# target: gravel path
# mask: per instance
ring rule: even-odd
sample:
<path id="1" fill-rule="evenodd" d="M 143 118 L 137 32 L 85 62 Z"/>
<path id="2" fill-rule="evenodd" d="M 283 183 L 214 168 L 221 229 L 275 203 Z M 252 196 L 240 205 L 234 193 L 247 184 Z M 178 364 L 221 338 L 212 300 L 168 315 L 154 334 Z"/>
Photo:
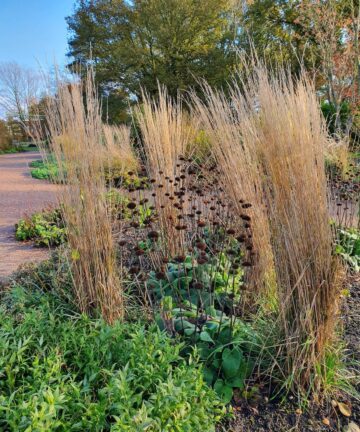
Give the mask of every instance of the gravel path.
<path id="1" fill-rule="evenodd" d="M 48 205 L 56 203 L 56 191 L 58 187 L 45 181 L 33 179 L 30 174 L 28 164 L 35 159 L 40 159 L 39 152 L 29 152 L 6 155 L 0 155 L 0 279 L 4 279 L 10 275 L 21 264 L 27 262 L 44 260 L 48 255 L 48 251 L 43 249 L 38 249 L 26 244 L 21 243 L 16 241 L 14 237 L 14 224 L 26 213 L 30 214 L 35 211 L 41 210 Z"/>

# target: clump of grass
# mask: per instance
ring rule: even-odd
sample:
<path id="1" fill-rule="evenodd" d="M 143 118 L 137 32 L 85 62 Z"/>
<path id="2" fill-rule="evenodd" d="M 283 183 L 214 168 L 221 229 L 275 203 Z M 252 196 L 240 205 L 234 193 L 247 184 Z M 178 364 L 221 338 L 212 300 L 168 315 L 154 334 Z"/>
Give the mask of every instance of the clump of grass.
<path id="1" fill-rule="evenodd" d="M 116 263 L 115 246 L 112 234 L 112 214 L 106 199 L 107 188 L 104 173 L 104 158 L 98 156 L 103 154 L 104 147 L 103 142 L 104 137 L 99 105 L 91 71 L 84 82 L 72 84 L 59 82 L 57 88 L 57 96 L 47 98 L 46 114 L 49 132 L 49 146 L 58 167 L 60 181 L 65 184 L 60 190 L 63 216 L 67 229 L 68 242 L 71 252 L 75 294 L 81 311 L 89 313 L 98 310 L 107 321 L 111 322 L 123 316 L 124 307 L 120 274 Z"/>
<path id="2" fill-rule="evenodd" d="M 129 171 L 137 172 L 139 168 L 139 162 L 135 153 L 131 137 L 130 127 L 123 125 L 115 126 L 105 125 L 103 126 L 104 134 L 104 148 L 103 152 L 104 162 L 104 166 L 107 176 L 111 178 L 118 177 L 122 177 Z"/>
<path id="3" fill-rule="evenodd" d="M 327 143 L 326 128 L 312 84 L 303 76 L 296 84 L 284 72 L 272 80 L 264 70 L 259 69 L 252 83 L 255 87 L 260 109 L 256 120 L 257 128 L 257 144 L 263 171 L 264 189 L 269 214 L 271 233 L 278 287 L 279 307 L 283 330 L 286 342 L 286 358 L 285 367 L 288 374 L 294 376 L 294 384 L 302 388 L 308 386 L 314 376 L 314 366 L 322 357 L 328 344 L 333 340 L 340 284 L 337 258 L 333 257 L 332 238 L 327 201 L 327 183 L 325 171 L 325 151 Z"/>
<path id="4" fill-rule="evenodd" d="M 233 214 L 234 224 L 240 227 L 245 223 L 247 227 L 247 235 L 251 236 L 254 247 L 254 264 L 247 279 L 249 287 L 246 304 L 256 302 L 264 286 L 270 288 L 273 280 L 272 269 L 272 253 L 271 249 L 269 223 L 262 188 L 262 176 L 257 153 L 256 143 L 253 138 L 255 132 L 251 109 L 246 100 L 242 97 L 240 88 L 236 85 L 232 90 L 230 102 L 224 93 L 215 91 L 205 84 L 204 89 L 206 103 L 202 102 L 198 97 L 193 97 L 195 108 L 194 115 L 200 117 L 204 131 L 212 144 L 212 154 L 217 162 L 221 173 L 218 178 L 223 187 L 224 193 L 230 200 L 234 208 Z"/>
<path id="5" fill-rule="evenodd" d="M 149 176 L 154 189 L 154 200 L 156 209 L 160 210 L 159 217 L 161 233 L 164 238 L 164 244 L 165 252 L 172 256 L 184 253 L 184 232 L 176 230 L 172 221 L 176 216 L 176 210 L 171 206 L 166 206 L 167 199 L 164 194 L 156 192 L 165 187 L 163 178 L 172 180 L 167 186 L 170 196 L 175 192 L 174 179 L 179 158 L 188 149 L 192 134 L 192 129 L 188 123 L 179 100 L 175 101 L 168 96 L 166 89 L 160 87 L 157 101 L 151 99 L 148 95 L 144 94 L 143 103 L 135 112 L 140 128 L 143 147 Z"/>
<path id="6" fill-rule="evenodd" d="M 232 86 L 228 100 L 222 92 L 217 93 L 205 86 L 206 105 L 195 98 L 195 103 L 204 125 L 213 142 L 215 155 L 218 161 L 225 190 L 233 200 L 238 214 L 242 211 L 241 204 L 245 199 L 252 203 L 253 235 L 259 255 L 261 273 L 257 281 L 261 281 L 273 262 L 276 278 L 276 306 L 279 318 L 272 331 L 278 331 L 279 350 L 275 354 L 277 370 L 291 390 L 304 390 L 315 384 L 320 385 L 321 377 L 317 376 L 315 366 L 323 358 L 326 348 L 333 339 L 341 274 L 338 270 L 338 262 L 332 251 L 332 235 L 327 204 L 327 181 L 325 171 L 325 151 L 328 141 L 325 125 L 312 84 L 303 76 L 295 84 L 286 73 L 279 72 L 275 77 L 259 65 L 246 79 Z"/>

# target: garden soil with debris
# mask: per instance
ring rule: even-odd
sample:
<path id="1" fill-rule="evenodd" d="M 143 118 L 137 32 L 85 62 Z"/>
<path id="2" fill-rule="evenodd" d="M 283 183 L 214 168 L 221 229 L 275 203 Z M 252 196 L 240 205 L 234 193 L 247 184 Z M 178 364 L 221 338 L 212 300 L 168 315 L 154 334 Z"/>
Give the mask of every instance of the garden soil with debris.
<path id="1" fill-rule="evenodd" d="M 227 425 L 219 428 L 218 431 L 235 432 L 301 432 L 322 431 L 360 432 L 360 401 L 341 393 L 335 398 L 320 404 L 313 404 L 303 413 L 291 398 L 287 402 L 282 404 L 269 401 L 266 394 L 258 396 L 257 400 L 247 401 L 239 397 L 234 408 L 235 418 Z M 349 278 L 349 296 L 345 297 L 342 309 L 342 318 L 344 326 L 344 334 L 349 362 L 360 361 L 360 276 Z M 345 404 L 349 409 L 350 416 L 346 416 L 341 413 L 338 406 L 334 407 L 334 399 Z M 360 385 L 355 389 L 360 392 Z M 354 372 L 359 376 L 360 370 Z"/>

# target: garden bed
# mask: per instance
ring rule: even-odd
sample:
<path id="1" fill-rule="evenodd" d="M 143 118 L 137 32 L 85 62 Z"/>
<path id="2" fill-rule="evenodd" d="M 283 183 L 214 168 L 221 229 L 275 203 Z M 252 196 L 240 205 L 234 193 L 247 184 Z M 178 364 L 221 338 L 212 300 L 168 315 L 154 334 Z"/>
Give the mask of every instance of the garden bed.
<path id="1" fill-rule="evenodd" d="M 335 396 L 318 403 L 311 402 L 306 409 L 301 409 L 295 398 L 289 397 L 284 401 L 270 401 L 268 391 L 264 389 L 256 397 L 248 401 L 243 398 L 237 399 L 234 405 L 234 413 L 235 417 L 230 423 L 225 425 L 225 429 L 219 428 L 219 432 L 225 430 L 229 432 L 285 432 L 289 431 L 308 432 L 312 431 L 321 432 L 329 431 L 355 432 L 359 431 L 354 424 L 360 427 L 360 400 L 340 392 L 335 400 L 344 403 L 350 408 L 350 417 L 344 416 L 334 404 Z M 356 365 L 360 360 L 360 277 L 349 277 L 349 295 L 343 297 L 342 320 L 344 327 L 344 340 L 349 366 L 359 378 L 360 364 Z M 355 390 L 360 392 L 360 384 L 359 379 Z"/>

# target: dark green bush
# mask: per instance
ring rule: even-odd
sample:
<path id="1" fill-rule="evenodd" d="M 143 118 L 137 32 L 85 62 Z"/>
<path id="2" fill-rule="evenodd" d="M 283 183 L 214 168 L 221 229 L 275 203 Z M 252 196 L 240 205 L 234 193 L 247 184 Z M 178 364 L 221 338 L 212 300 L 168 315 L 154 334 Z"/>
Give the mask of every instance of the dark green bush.
<path id="1" fill-rule="evenodd" d="M 146 330 L 142 325 L 120 323 L 110 326 L 99 320 L 92 320 L 84 316 L 77 316 L 52 295 L 36 292 L 30 294 L 20 287 L 15 287 L 4 297 L 0 311 L 0 429 L 15 431 L 141 431 L 189 431 L 215 431 L 214 425 L 223 415 L 223 410 L 214 392 L 204 384 L 201 369 L 193 358 L 189 363 L 180 357 L 181 344 L 177 344 L 154 326 Z"/>
<path id="2" fill-rule="evenodd" d="M 329 102 L 325 101 L 321 105 L 321 109 L 324 116 L 330 133 L 333 134 L 337 132 L 336 123 L 336 116 L 337 114 L 335 106 Z M 344 101 L 341 105 L 340 110 L 338 115 L 339 117 L 338 122 L 341 130 L 345 130 L 348 120 L 351 114 L 350 105 Z"/>
<path id="3" fill-rule="evenodd" d="M 66 241 L 66 231 L 60 209 L 52 209 L 50 210 L 45 210 L 41 212 L 35 213 L 29 217 L 26 217 L 20 220 L 16 226 L 15 236 L 17 240 L 22 241 L 33 240 L 37 246 L 57 246 Z"/>

